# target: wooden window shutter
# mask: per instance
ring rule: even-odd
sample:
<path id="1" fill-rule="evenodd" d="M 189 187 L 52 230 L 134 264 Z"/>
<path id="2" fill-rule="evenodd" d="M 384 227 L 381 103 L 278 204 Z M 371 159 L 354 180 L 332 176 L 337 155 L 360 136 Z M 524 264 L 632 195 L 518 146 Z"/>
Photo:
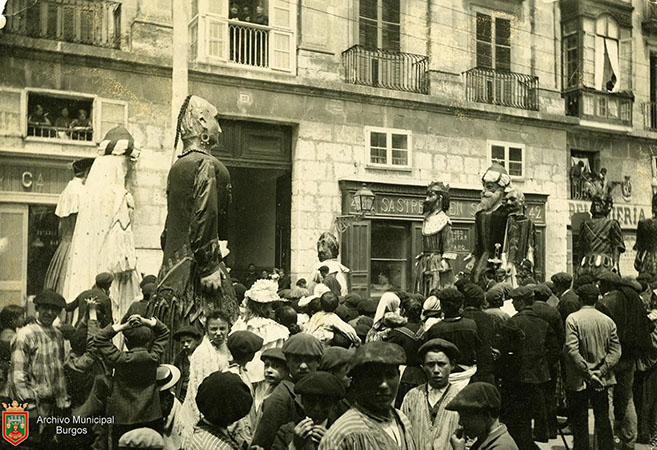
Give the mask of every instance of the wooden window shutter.
<path id="1" fill-rule="evenodd" d="M 108 131 L 117 126 L 121 125 L 127 127 L 127 102 L 99 98 L 97 102 L 98 107 L 96 109 L 96 120 L 94 123 L 94 128 L 97 134 L 94 140 L 98 141 L 102 140 Z"/>
<path id="2" fill-rule="evenodd" d="M 23 111 L 22 105 L 23 103 L 23 93 L 20 89 L 0 88 L 0 135 L 9 136 L 23 136 L 27 116 L 27 112 Z"/>
<path id="3" fill-rule="evenodd" d="M 370 274 L 371 227 L 369 221 L 357 221 L 352 223 L 342 236 L 341 252 L 343 264 L 350 269 L 350 286 L 349 291 L 359 294 L 363 298 L 369 298 Z"/>

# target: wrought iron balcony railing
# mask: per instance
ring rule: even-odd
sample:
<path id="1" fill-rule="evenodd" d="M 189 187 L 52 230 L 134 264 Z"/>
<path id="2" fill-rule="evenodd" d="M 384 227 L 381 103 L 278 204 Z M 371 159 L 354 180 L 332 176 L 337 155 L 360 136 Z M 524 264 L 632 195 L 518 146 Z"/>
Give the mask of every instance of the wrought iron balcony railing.
<path id="1" fill-rule="evenodd" d="M 359 45 L 355 45 L 342 53 L 342 58 L 345 70 L 345 81 L 349 83 L 426 94 L 428 93 L 428 80 L 427 76 L 428 64 L 428 58 L 424 56 L 387 50 L 366 48 Z"/>
<path id="2" fill-rule="evenodd" d="M 4 32 L 39 38 L 86 44 L 103 47 L 120 48 L 120 31 L 121 3 L 105 0 L 9 0 L 6 7 L 7 24 Z"/>
<path id="3" fill-rule="evenodd" d="M 465 72 L 466 90 L 466 100 L 531 110 L 539 110 L 538 90 L 539 86 L 539 77 L 487 68 L 474 68 Z"/>
<path id="4" fill-rule="evenodd" d="M 614 93 L 610 92 L 600 91 L 590 88 L 576 88 L 564 92 L 566 115 L 578 117 L 587 120 L 630 126 L 632 125 L 632 108 L 634 100 L 634 95 L 630 92 L 618 92 Z"/>

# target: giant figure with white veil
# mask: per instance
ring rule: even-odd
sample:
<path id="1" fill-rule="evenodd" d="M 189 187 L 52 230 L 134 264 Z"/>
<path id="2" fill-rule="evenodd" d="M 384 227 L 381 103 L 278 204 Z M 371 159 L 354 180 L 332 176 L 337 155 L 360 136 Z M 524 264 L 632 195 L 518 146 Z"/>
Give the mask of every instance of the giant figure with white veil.
<path id="1" fill-rule="evenodd" d="M 73 300 L 83 291 L 91 288 L 94 284 L 96 275 L 102 272 L 111 272 L 115 278 L 110 288 L 113 317 L 122 317 L 131 303 L 141 297 L 140 276 L 136 266 L 136 255 L 132 225 L 135 205 L 133 197 L 126 188 L 126 181 L 139 152 L 134 146 L 134 139 L 124 127 L 118 126 L 109 131 L 99 146 L 99 156 L 95 160 L 90 170 L 81 196 L 77 221 L 71 244 L 69 269 L 64 288 L 64 297 L 69 301 Z"/>

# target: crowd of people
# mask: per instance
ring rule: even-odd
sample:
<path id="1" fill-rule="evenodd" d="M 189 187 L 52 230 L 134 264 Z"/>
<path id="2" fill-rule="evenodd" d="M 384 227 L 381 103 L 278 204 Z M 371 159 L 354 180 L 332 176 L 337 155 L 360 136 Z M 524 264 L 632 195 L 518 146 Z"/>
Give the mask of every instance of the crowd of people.
<path id="1" fill-rule="evenodd" d="M 112 274 L 99 273 L 95 285 L 68 304 L 62 296 L 47 289 L 35 297 L 36 318 L 26 318 L 24 308 L 10 304 L 0 312 L 3 394 L 4 403 L 18 401 L 30 414 L 27 448 L 278 449 L 533 449 L 569 428 L 576 449 L 589 449 L 588 403 L 595 417 L 595 433 L 598 449 L 633 448 L 637 441 L 657 446 L 657 292 L 657 281 L 628 278 L 607 271 L 597 277 L 556 273 L 544 284 L 527 277 L 516 289 L 490 275 L 476 284 L 463 276 L 451 287 L 433 291 L 429 297 L 397 290 L 384 293 L 380 298 L 361 298 L 355 292 L 340 296 L 341 286 L 332 277 L 317 277 L 318 283 L 280 286 L 281 272 L 252 280 L 254 266 L 244 280 L 249 286 L 233 280 L 241 311 L 236 321 L 217 309 L 207 315 L 203 328 L 186 324 L 173 331 L 148 313 L 147 305 L 156 293 L 156 276 L 145 276 L 141 284 L 143 299 L 132 304 L 123 318 L 112 318 L 109 294 Z M 165 349 L 172 338 L 178 351 L 171 361 L 164 360 Z M 76 321 L 69 320 L 76 309 Z"/>

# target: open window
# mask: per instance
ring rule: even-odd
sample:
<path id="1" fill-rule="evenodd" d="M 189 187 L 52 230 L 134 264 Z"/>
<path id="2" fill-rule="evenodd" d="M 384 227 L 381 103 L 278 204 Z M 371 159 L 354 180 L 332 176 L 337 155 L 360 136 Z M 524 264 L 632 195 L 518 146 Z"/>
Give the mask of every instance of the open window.
<path id="1" fill-rule="evenodd" d="M 28 92 L 27 99 L 27 136 L 31 137 L 89 142 L 94 138 L 93 116 L 94 112 L 94 97 L 79 97 L 37 92 Z"/>

